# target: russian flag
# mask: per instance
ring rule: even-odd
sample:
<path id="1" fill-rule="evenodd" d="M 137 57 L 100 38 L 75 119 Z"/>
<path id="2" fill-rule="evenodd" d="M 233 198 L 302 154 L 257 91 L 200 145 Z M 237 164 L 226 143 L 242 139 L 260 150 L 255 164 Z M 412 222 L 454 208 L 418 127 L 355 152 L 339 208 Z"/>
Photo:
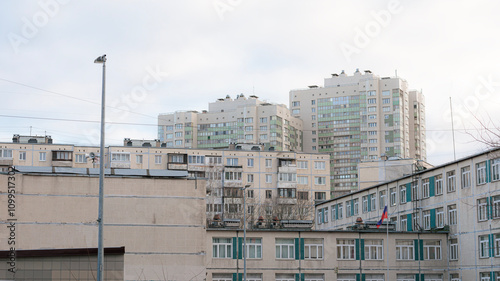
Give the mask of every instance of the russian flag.
<path id="1" fill-rule="evenodd" d="M 385 206 L 381 219 L 378 221 L 377 226 L 377 230 L 380 226 L 381 225 L 382 225 L 384 219 L 388 219 L 388 215 L 387 206 Z"/>

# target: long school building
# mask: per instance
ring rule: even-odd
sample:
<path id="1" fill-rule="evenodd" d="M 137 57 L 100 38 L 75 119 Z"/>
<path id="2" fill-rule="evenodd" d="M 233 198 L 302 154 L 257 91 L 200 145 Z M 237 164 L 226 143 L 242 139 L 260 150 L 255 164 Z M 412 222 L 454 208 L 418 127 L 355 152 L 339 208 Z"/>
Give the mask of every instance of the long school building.
<path id="1" fill-rule="evenodd" d="M 497 149 L 478 154 L 426 170 L 321 203 L 316 206 L 316 228 L 320 230 L 344 229 L 353 225 L 358 217 L 366 221 L 377 221 L 381 218 L 384 207 L 388 205 L 389 222 L 396 224 L 397 230 L 404 232 L 449 230 L 449 238 L 441 246 L 449 249 L 449 254 L 441 257 L 449 263 L 448 280 L 465 280 L 496 281 L 500 279 L 500 150 Z M 418 260 L 415 254 L 413 260 Z"/>

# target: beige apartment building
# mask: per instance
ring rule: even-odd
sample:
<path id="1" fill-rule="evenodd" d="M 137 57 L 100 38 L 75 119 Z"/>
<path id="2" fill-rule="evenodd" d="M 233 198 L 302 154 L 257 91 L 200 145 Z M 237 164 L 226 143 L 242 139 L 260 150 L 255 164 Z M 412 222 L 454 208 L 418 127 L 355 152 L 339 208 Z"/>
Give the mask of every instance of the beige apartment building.
<path id="1" fill-rule="evenodd" d="M 189 176 L 195 179 L 201 179 L 206 190 L 206 217 L 212 220 L 217 215 L 225 219 L 237 219 L 241 217 L 243 208 L 243 188 L 247 187 L 245 197 L 250 220 L 263 216 L 267 221 L 277 217 L 281 219 L 312 219 L 314 214 L 314 203 L 328 199 L 330 185 L 329 180 L 329 156 L 325 154 L 318 154 L 278 151 L 265 151 L 266 145 L 248 145 L 244 144 L 232 145 L 232 149 L 204 149 L 166 148 L 157 140 L 138 140 L 124 139 L 124 146 L 106 146 L 105 157 L 106 168 L 128 170 L 135 172 L 148 170 L 150 174 L 156 171 L 187 171 Z M 64 144 L 54 144 L 51 139 L 45 143 L 41 141 L 28 143 L 29 137 L 24 137 L 26 143 L 0 143 L 0 168 L 5 170 L 10 166 L 58 167 L 90 169 L 99 167 L 99 148 Z"/>
<path id="2" fill-rule="evenodd" d="M 354 225 L 359 218 L 367 222 L 375 223 L 381 218 L 384 208 L 388 207 L 388 220 L 399 232 L 419 232 L 448 230 L 449 234 L 446 240 L 441 241 L 440 247 L 448 249 L 448 255 L 442 255 L 441 260 L 448 264 L 449 269 L 445 280 L 457 281 L 461 280 L 500 281 L 500 149 L 493 149 L 438 166 L 429 168 L 357 191 L 353 193 L 319 203 L 316 207 L 315 229 L 320 230 L 332 230 L 345 229 Z M 413 255 L 412 260 L 418 260 Z"/>
<path id="3" fill-rule="evenodd" d="M 331 157 L 331 176 L 332 192 L 336 195 L 344 194 L 358 189 L 358 171 L 357 166 L 360 162 L 378 159 L 383 155 L 390 157 L 413 158 L 419 160 L 426 160 L 425 136 L 425 100 L 421 92 L 409 89 L 408 82 L 400 77 L 380 77 L 366 70 L 363 74 L 357 69 L 353 76 L 348 76 L 343 70 L 341 74 L 334 74 L 329 78 L 325 78 L 323 87 L 313 85 L 305 89 L 290 90 L 290 109 L 293 116 L 300 118 L 303 122 L 303 151 L 311 153 L 329 153 Z"/>
<path id="4" fill-rule="evenodd" d="M 158 138 L 169 148 L 228 148 L 232 143 L 245 144 L 263 144 L 267 150 L 270 148 L 277 151 L 302 151 L 302 120 L 292 116 L 286 106 L 281 104 L 273 104 L 259 100 L 257 96 L 252 95 L 247 98 L 242 94 L 233 99 L 229 95 L 214 102 L 210 103 L 208 111 L 183 111 L 158 115 Z"/>

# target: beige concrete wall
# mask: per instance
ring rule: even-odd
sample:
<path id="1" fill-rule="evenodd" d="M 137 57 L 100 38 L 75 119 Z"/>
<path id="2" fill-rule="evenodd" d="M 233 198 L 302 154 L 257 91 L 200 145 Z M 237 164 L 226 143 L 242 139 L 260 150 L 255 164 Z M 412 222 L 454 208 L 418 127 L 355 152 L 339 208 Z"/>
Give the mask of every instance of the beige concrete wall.
<path id="1" fill-rule="evenodd" d="M 203 280 L 196 274 L 204 272 L 203 255 L 205 247 L 204 241 L 205 209 L 205 188 L 202 180 L 196 189 L 194 180 L 178 179 L 107 177 L 104 184 L 105 193 L 104 206 L 104 247 L 125 246 L 125 280 L 163 280 L 158 278 L 164 272 L 168 273 L 169 278 L 180 280 Z M 16 245 L 17 249 L 53 249 L 76 248 L 97 248 L 98 178 L 85 176 L 26 175 L 16 174 Z M 0 198 L 0 206 L 6 206 L 7 175 L 0 175 L 1 189 L 3 193 Z M 2 236 L 0 250 L 6 250 L 7 238 Z M 4 211 L 0 217 L 4 222 L 7 218 Z"/>

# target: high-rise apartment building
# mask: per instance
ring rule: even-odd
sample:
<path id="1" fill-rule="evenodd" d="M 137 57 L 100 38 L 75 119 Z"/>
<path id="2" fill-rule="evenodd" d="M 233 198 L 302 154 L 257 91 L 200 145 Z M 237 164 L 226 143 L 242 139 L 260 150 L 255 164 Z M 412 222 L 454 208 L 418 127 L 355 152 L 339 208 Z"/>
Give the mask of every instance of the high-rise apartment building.
<path id="1" fill-rule="evenodd" d="M 292 116 L 286 105 L 268 103 L 260 100 L 254 95 L 247 98 L 242 94 L 233 99 L 227 96 L 209 104 L 209 110 L 201 112 L 193 111 L 178 112 L 158 115 L 158 138 L 170 148 L 228 148 L 231 143 L 246 144 L 263 144 L 266 150 L 287 151 L 302 151 L 302 120 Z"/>
<path id="2" fill-rule="evenodd" d="M 337 195 L 358 189 L 357 179 L 359 162 L 379 159 L 381 155 L 426 160 L 425 139 L 425 111 L 424 98 L 420 91 L 409 90 L 407 81 L 399 77 L 379 77 L 366 70 L 363 74 L 357 69 L 353 76 L 347 76 L 343 70 L 341 74 L 332 74 L 332 78 L 325 78 L 324 87 L 310 86 L 306 89 L 290 90 L 290 109 L 294 117 L 300 118 L 303 122 L 303 152 L 313 152 L 330 153 L 332 194 Z"/>

